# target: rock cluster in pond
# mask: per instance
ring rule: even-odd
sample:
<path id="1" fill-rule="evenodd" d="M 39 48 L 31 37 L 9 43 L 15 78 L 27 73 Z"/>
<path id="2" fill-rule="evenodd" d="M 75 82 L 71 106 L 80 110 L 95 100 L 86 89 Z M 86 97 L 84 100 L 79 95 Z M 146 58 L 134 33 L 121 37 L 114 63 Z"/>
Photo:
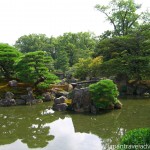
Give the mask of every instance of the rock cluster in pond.
<path id="1" fill-rule="evenodd" d="M 5 98 L 1 99 L 0 100 L 0 106 L 9 106 L 20 105 L 24 105 L 28 104 L 31 105 L 37 103 L 37 100 L 34 98 L 32 89 L 33 88 L 29 87 L 26 89 L 28 93 L 27 95 L 22 95 L 21 94 L 20 99 L 14 99 L 14 95 L 13 93 L 8 91 L 8 92 L 5 93 Z"/>
<path id="2" fill-rule="evenodd" d="M 99 110 L 99 108 L 98 108 L 92 103 L 91 98 L 90 91 L 89 93 L 89 88 L 80 88 L 82 89 L 75 88 L 72 92 L 70 96 L 70 97 L 72 100 L 72 104 L 71 106 L 74 111 L 79 112 L 90 112 L 94 114 L 96 114 Z M 116 104 L 108 105 L 107 109 L 106 107 L 107 110 L 116 109 L 120 109 L 122 108 L 122 104 L 118 101 Z"/>
<path id="3" fill-rule="evenodd" d="M 0 106 L 9 106 L 16 105 L 16 103 L 14 99 L 14 94 L 11 92 L 6 92 L 5 94 L 5 98 L 0 100 Z"/>
<path id="4" fill-rule="evenodd" d="M 60 96 L 62 97 L 56 98 L 54 100 L 53 109 L 57 111 L 65 111 L 66 110 L 68 106 L 65 102 L 66 99 L 68 99 L 64 96 Z"/>

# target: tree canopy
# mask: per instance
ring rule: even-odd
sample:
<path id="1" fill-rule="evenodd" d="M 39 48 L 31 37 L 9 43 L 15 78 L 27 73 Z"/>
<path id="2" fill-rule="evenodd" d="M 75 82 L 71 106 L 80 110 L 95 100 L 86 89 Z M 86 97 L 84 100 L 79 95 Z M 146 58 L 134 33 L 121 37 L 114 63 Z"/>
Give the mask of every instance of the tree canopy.
<path id="1" fill-rule="evenodd" d="M 51 39 L 49 38 L 44 34 L 31 34 L 22 36 L 16 41 L 15 46 L 15 47 L 23 53 L 34 52 L 38 50 L 47 51 L 48 51 L 51 43 Z"/>
<path id="2" fill-rule="evenodd" d="M 107 6 L 103 5 L 96 4 L 95 8 L 106 16 L 106 20 L 107 20 L 113 25 L 114 29 L 113 34 L 117 36 L 126 35 L 130 34 L 131 31 L 139 25 L 139 20 L 145 22 L 146 22 L 150 19 L 147 18 L 146 20 L 146 13 L 141 12 L 141 13 L 136 12 L 141 8 L 141 5 L 134 2 L 134 0 L 111 0 L 109 4 Z"/>
<path id="3" fill-rule="evenodd" d="M 145 25 L 142 25 L 138 27 L 136 31 L 135 31 L 130 35 L 128 35 L 120 37 L 115 37 L 108 39 L 101 40 L 98 45 L 96 50 L 95 51 L 95 55 L 97 56 L 102 55 L 104 58 L 104 62 L 101 66 L 101 72 L 102 74 L 107 76 L 124 74 L 124 75 L 129 77 L 129 79 L 135 79 L 139 80 L 144 79 L 148 79 L 150 74 L 150 46 L 149 48 L 150 43 L 149 39 L 150 33 L 150 28 L 149 24 Z"/>
<path id="4" fill-rule="evenodd" d="M 51 60 L 47 55 L 46 57 L 46 52 L 40 51 L 36 51 L 38 52 L 32 52 L 28 53 L 23 56 L 22 57 L 19 61 L 16 66 L 17 74 L 18 78 L 23 81 L 26 82 L 33 83 L 37 82 L 38 79 L 42 78 L 45 79 L 43 80 L 52 78 L 51 79 L 50 83 L 51 82 L 55 81 L 57 78 L 56 76 L 50 73 L 48 68 L 47 65 Z"/>
<path id="5" fill-rule="evenodd" d="M 8 45 L 9 44 L 0 43 L 0 74 L 3 76 L 8 79 L 12 77 L 14 73 L 14 66 L 15 62 L 18 58 L 20 54 L 18 50 L 12 46 Z"/>

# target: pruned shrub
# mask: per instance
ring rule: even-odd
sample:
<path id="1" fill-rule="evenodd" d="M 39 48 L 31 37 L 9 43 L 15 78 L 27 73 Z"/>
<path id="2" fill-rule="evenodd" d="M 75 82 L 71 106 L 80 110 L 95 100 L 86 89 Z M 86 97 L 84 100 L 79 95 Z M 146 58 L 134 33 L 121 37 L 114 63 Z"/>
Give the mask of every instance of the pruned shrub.
<path id="1" fill-rule="evenodd" d="M 91 98 L 93 103 L 97 108 L 101 108 L 105 109 L 109 107 L 111 105 L 113 107 L 112 105 L 116 104 L 116 102 L 120 101 L 117 98 L 117 97 L 119 94 L 116 84 L 112 82 L 114 81 L 107 79 L 105 80 L 101 80 L 98 82 L 94 84 L 91 84 L 89 87 L 91 95 Z"/>

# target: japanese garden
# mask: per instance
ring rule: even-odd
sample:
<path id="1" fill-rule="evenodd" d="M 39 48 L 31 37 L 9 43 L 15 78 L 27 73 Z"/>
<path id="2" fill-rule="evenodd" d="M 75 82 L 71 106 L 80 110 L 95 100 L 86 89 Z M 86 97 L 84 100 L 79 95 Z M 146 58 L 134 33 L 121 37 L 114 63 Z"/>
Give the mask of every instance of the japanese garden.
<path id="1" fill-rule="evenodd" d="M 134 0 L 111 0 L 109 5 L 95 5 L 95 10 L 104 15 L 113 28 L 113 30 L 104 31 L 101 35 L 97 36 L 93 33 L 89 32 L 81 32 L 75 33 L 69 32 L 56 37 L 33 33 L 28 35 L 23 35 L 17 39 L 14 45 L 4 43 L 0 43 L 0 130 L 1 134 L 0 143 L 0 149 L 5 150 L 16 148 L 16 150 L 39 149 L 48 149 L 57 150 L 62 148 L 64 150 L 75 150 L 79 149 L 84 150 L 114 150 L 145 149 L 150 150 L 150 11 L 141 12 L 142 5 L 134 3 Z"/>

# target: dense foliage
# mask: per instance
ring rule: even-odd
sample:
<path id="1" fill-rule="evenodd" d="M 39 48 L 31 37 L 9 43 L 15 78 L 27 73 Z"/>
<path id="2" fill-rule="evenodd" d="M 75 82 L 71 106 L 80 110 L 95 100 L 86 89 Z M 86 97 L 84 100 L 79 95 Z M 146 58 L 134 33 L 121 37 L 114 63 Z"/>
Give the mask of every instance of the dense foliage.
<path id="1" fill-rule="evenodd" d="M 15 48 L 6 44 L 0 44 L 0 75 L 6 78 L 14 77 L 18 78 L 23 81 L 30 82 L 35 82 L 44 75 L 45 76 L 50 73 L 56 72 L 60 72 L 64 74 L 71 74 L 71 76 L 84 80 L 88 77 L 88 78 L 97 77 L 107 77 L 114 76 L 121 79 L 126 77 L 126 80 L 150 80 L 150 39 L 149 41 L 150 33 L 150 26 L 149 22 L 150 18 L 149 12 L 144 12 L 138 11 L 141 9 L 141 5 L 137 4 L 132 0 L 111 0 L 107 6 L 97 5 L 95 6 L 97 10 L 104 14 L 106 16 L 107 22 L 108 20 L 115 29 L 111 31 L 104 31 L 104 33 L 99 36 L 99 40 L 93 33 L 86 32 L 72 33 L 64 33 L 63 35 L 56 37 L 48 37 L 43 34 L 35 34 L 23 35 L 17 40 L 15 44 Z M 43 87 L 46 85 L 41 83 Z"/>
<path id="2" fill-rule="evenodd" d="M 49 44 L 52 40 L 49 38 L 45 36 L 47 35 L 41 34 L 30 34 L 28 35 L 21 36 L 17 41 L 16 40 L 15 47 L 18 49 L 23 53 L 34 52 L 38 50 L 47 51 L 49 50 L 50 46 L 50 44 Z"/>
<path id="3" fill-rule="evenodd" d="M 58 38 L 50 37 L 50 38 L 43 34 L 31 34 L 22 36 L 16 41 L 15 46 L 17 48 L 23 53 L 34 52 L 38 50 L 45 51 L 51 55 L 52 57 L 56 62 L 56 64 L 58 63 L 60 54 L 58 54 L 62 51 L 64 51 L 66 52 L 69 65 L 69 66 L 73 66 L 76 62 L 77 63 L 79 58 L 85 58 L 91 56 L 96 44 L 96 41 L 93 34 L 88 32 L 81 32 L 77 33 L 64 33 L 64 35 L 60 36 L 56 37 Z M 57 64 L 56 67 L 60 69 Z"/>
<path id="4" fill-rule="evenodd" d="M 19 56 L 20 55 L 19 51 L 15 48 L 6 44 L 1 43 L 0 46 L 0 74 L 6 78 L 8 79 L 13 77 L 14 73 L 14 66 L 15 62 Z"/>
<path id="5" fill-rule="evenodd" d="M 25 82 L 35 83 L 36 82 L 41 78 L 47 82 L 47 83 L 51 83 L 53 81 L 57 79 L 57 77 L 56 76 L 51 74 L 49 71 L 50 68 L 47 67 L 47 64 L 50 64 L 51 58 L 48 56 L 47 56 L 45 52 L 41 51 L 37 51 L 35 52 L 31 52 L 24 55 L 20 59 L 16 66 L 17 73 L 17 77 L 21 80 Z"/>
<path id="6" fill-rule="evenodd" d="M 102 55 L 104 59 L 104 63 L 101 66 L 101 73 L 106 76 L 110 76 L 113 75 L 118 76 L 121 74 L 128 77 L 128 79 L 137 79 L 135 80 L 149 79 L 150 73 L 150 46 L 149 48 L 150 43 L 149 39 L 150 33 L 150 24 L 145 24 L 147 25 L 142 25 L 138 27 L 136 31 L 135 31 L 130 35 L 123 36 L 119 37 L 115 37 L 107 39 L 100 40 L 100 41 L 95 51 L 95 56 L 97 56 Z"/>
<path id="7" fill-rule="evenodd" d="M 117 88 L 116 84 L 114 84 L 112 80 L 107 79 L 105 80 L 101 80 L 98 82 L 94 84 L 91 84 L 89 87 L 91 95 L 91 98 L 93 102 L 93 104 L 100 108 L 104 108 L 108 107 L 109 104 L 115 104 L 117 101 L 118 103 L 118 101 L 117 97 L 119 93 Z"/>
<path id="8" fill-rule="evenodd" d="M 67 55 L 67 52 L 63 50 L 62 50 L 58 52 L 57 55 L 57 59 L 55 61 L 55 68 L 58 70 L 60 70 L 65 73 L 66 69 L 67 71 L 69 67 L 69 59 Z"/>
<path id="9" fill-rule="evenodd" d="M 93 58 L 88 58 L 84 59 L 84 58 L 79 59 L 79 62 L 74 65 L 75 66 L 71 68 L 74 70 L 74 76 L 82 80 L 86 79 L 86 77 L 92 78 L 93 77 L 99 77 L 100 75 L 100 67 L 103 61 L 103 58 L 100 56 L 97 57 L 92 59 Z"/>
<path id="10" fill-rule="evenodd" d="M 144 149 L 149 149 L 150 147 L 149 148 L 147 147 L 148 148 L 144 147 L 147 146 L 145 145 L 150 146 L 150 128 L 141 128 L 139 129 L 135 129 L 128 132 L 123 136 L 121 140 L 120 145 L 124 145 L 129 146 L 131 147 L 123 148 L 118 148 L 118 150 L 127 150 L 131 149 L 129 150 Z M 135 146 L 140 146 L 137 148 L 133 146 Z M 141 147 L 143 146 L 144 148 Z"/>

